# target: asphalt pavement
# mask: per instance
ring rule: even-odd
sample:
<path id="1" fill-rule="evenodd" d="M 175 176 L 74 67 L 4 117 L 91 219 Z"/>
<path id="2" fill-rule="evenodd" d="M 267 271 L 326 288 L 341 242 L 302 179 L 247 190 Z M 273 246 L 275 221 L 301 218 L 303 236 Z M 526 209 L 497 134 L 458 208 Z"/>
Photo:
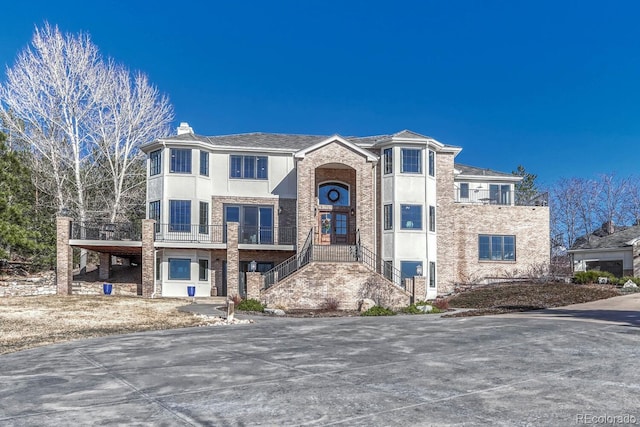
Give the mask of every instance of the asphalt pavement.
<path id="1" fill-rule="evenodd" d="M 640 424 L 640 294 L 614 298 L 606 302 L 514 315 L 461 318 L 442 318 L 432 315 L 380 317 L 354 317 L 309 319 L 256 317 L 253 324 L 204 327 L 120 335 L 58 344 L 0 356 L 0 426 L 108 425 L 225 426 L 277 425 L 410 426 L 417 425 L 609 425 Z"/>

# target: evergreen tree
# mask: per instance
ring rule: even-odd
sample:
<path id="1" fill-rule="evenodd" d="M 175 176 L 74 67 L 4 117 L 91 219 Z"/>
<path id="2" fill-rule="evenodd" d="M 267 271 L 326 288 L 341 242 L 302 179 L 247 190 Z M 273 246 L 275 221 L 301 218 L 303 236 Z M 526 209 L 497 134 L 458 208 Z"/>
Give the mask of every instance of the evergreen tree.
<path id="1" fill-rule="evenodd" d="M 43 208 L 38 208 L 36 201 L 36 191 L 31 179 L 31 174 L 26 161 L 27 152 L 13 151 L 6 145 L 6 135 L 0 132 L 0 258 L 18 258 L 29 259 L 39 266 L 51 265 L 54 256 L 55 240 L 55 232 L 50 212 Z"/>
<path id="2" fill-rule="evenodd" d="M 540 193 L 535 182 L 538 176 L 527 172 L 524 166 L 518 165 L 516 171 L 512 171 L 512 174 L 523 178 L 519 183 L 515 184 L 515 200 L 516 204 L 526 204 L 536 197 Z"/>

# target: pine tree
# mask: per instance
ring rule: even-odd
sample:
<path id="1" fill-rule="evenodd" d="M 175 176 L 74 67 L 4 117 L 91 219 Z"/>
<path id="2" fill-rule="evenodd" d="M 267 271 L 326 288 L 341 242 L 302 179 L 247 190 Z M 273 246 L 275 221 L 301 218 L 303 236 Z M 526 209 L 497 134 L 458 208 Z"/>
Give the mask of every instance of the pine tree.
<path id="1" fill-rule="evenodd" d="M 539 194 L 539 192 L 535 182 L 537 175 L 533 174 L 527 172 L 524 166 L 518 164 L 517 170 L 512 172 L 513 175 L 522 177 L 523 179 L 519 182 L 515 184 L 515 201 L 517 205 L 522 205 L 527 204 Z"/>

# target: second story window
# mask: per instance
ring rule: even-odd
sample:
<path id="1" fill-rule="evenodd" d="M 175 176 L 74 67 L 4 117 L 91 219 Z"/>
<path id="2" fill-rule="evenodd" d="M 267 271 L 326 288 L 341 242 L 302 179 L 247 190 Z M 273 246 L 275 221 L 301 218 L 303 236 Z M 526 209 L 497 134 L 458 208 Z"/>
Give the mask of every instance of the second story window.
<path id="1" fill-rule="evenodd" d="M 171 156 L 170 169 L 170 173 L 191 173 L 192 168 L 191 163 L 191 149 L 178 149 L 172 148 L 170 151 Z"/>
<path id="2" fill-rule="evenodd" d="M 160 213 L 160 201 L 153 201 L 149 203 L 149 219 L 152 219 L 156 221 L 154 228 L 156 233 L 160 231 L 160 218 L 161 220 Z"/>
<path id="3" fill-rule="evenodd" d="M 384 217 L 383 221 L 384 225 L 384 230 L 391 230 L 393 227 L 393 205 L 391 204 L 388 204 L 384 205 Z"/>
<path id="4" fill-rule="evenodd" d="M 402 148 L 401 167 L 401 173 L 422 173 L 421 156 L 421 149 L 416 149 Z"/>
<path id="5" fill-rule="evenodd" d="M 188 200 L 170 200 L 170 205 L 169 232 L 189 232 L 191 229 L 191 202 Z"/>
<path id="6" fill-rule="evenodd" d="M 200 153 L 200 175 L 205 176 L 209 176 L 209 153 L 201 150 Z"/>
<path id="7" fill-rule="evenodd" d="M 469 197 L 469 184 L 467 183 L 461 183 L 459 189 L 459 195 L 460 199 L 468 199 Z"/>
<path id="8" fill-rule="evenodd" d="M 230 178 L 253 179 L 268 179 L 268 158 L 265 156 L 252 156 L 230 155 Z"/>
<path id="9" fill-rule="evenodd" d="M 435 176 L 435 152 L 431 150 L 429 150 L 428 154 L 429 156 L 429 160 L 428 158 L 429 163 L 428 168 L 429 166 L 429 175 L 433 177 Z"/>
<path id="10" fill-rule="evenodd" d="M 434 232 L 436 231 L 436 210 L 435 206 L 429 206 L 429 231 Z"/>
<path id="11" fill-rule="evenodd" d="M 402 204 L 401 207 L 401 229 L 422 229 L 422 205 L 406 205 Z"/>
<path id="12" fill-rule="evenodd" d="M 393 173 L 393 149 L 391 148 L 386 148 L 388 149 L 384 149 L 383 153 L 384 169 L 384 174 L 388 174 Z"/>
<path id="13" fill-rule="evenodd" d="M 150 160 L 149 174 L 152 176 L 157 175 L 161 173 L 161 161 L 162 157 L 161 154 L 161 150 L 158 150 L 151 152 L 149 156 Z"/>

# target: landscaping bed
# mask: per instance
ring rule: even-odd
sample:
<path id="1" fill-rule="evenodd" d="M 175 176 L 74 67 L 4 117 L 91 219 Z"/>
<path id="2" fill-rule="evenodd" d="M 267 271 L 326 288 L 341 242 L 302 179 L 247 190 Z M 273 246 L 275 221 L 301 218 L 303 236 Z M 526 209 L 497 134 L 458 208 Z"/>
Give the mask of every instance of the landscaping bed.
<path id="1" fill-rule="evenodd" d="M 543 284 L 521 283 L 507 283 L 491 285 L 463 292 L 453 296 L 448 299 L 450 306 L 456 308 L 467 308 L 472 310 L 448 314 L 442 317 L 463 317 L 526 311 L 557 307 L 609 298 L 621 295 L 620 290 L 613 285 L 583 285 L 560 283 Z"/>

